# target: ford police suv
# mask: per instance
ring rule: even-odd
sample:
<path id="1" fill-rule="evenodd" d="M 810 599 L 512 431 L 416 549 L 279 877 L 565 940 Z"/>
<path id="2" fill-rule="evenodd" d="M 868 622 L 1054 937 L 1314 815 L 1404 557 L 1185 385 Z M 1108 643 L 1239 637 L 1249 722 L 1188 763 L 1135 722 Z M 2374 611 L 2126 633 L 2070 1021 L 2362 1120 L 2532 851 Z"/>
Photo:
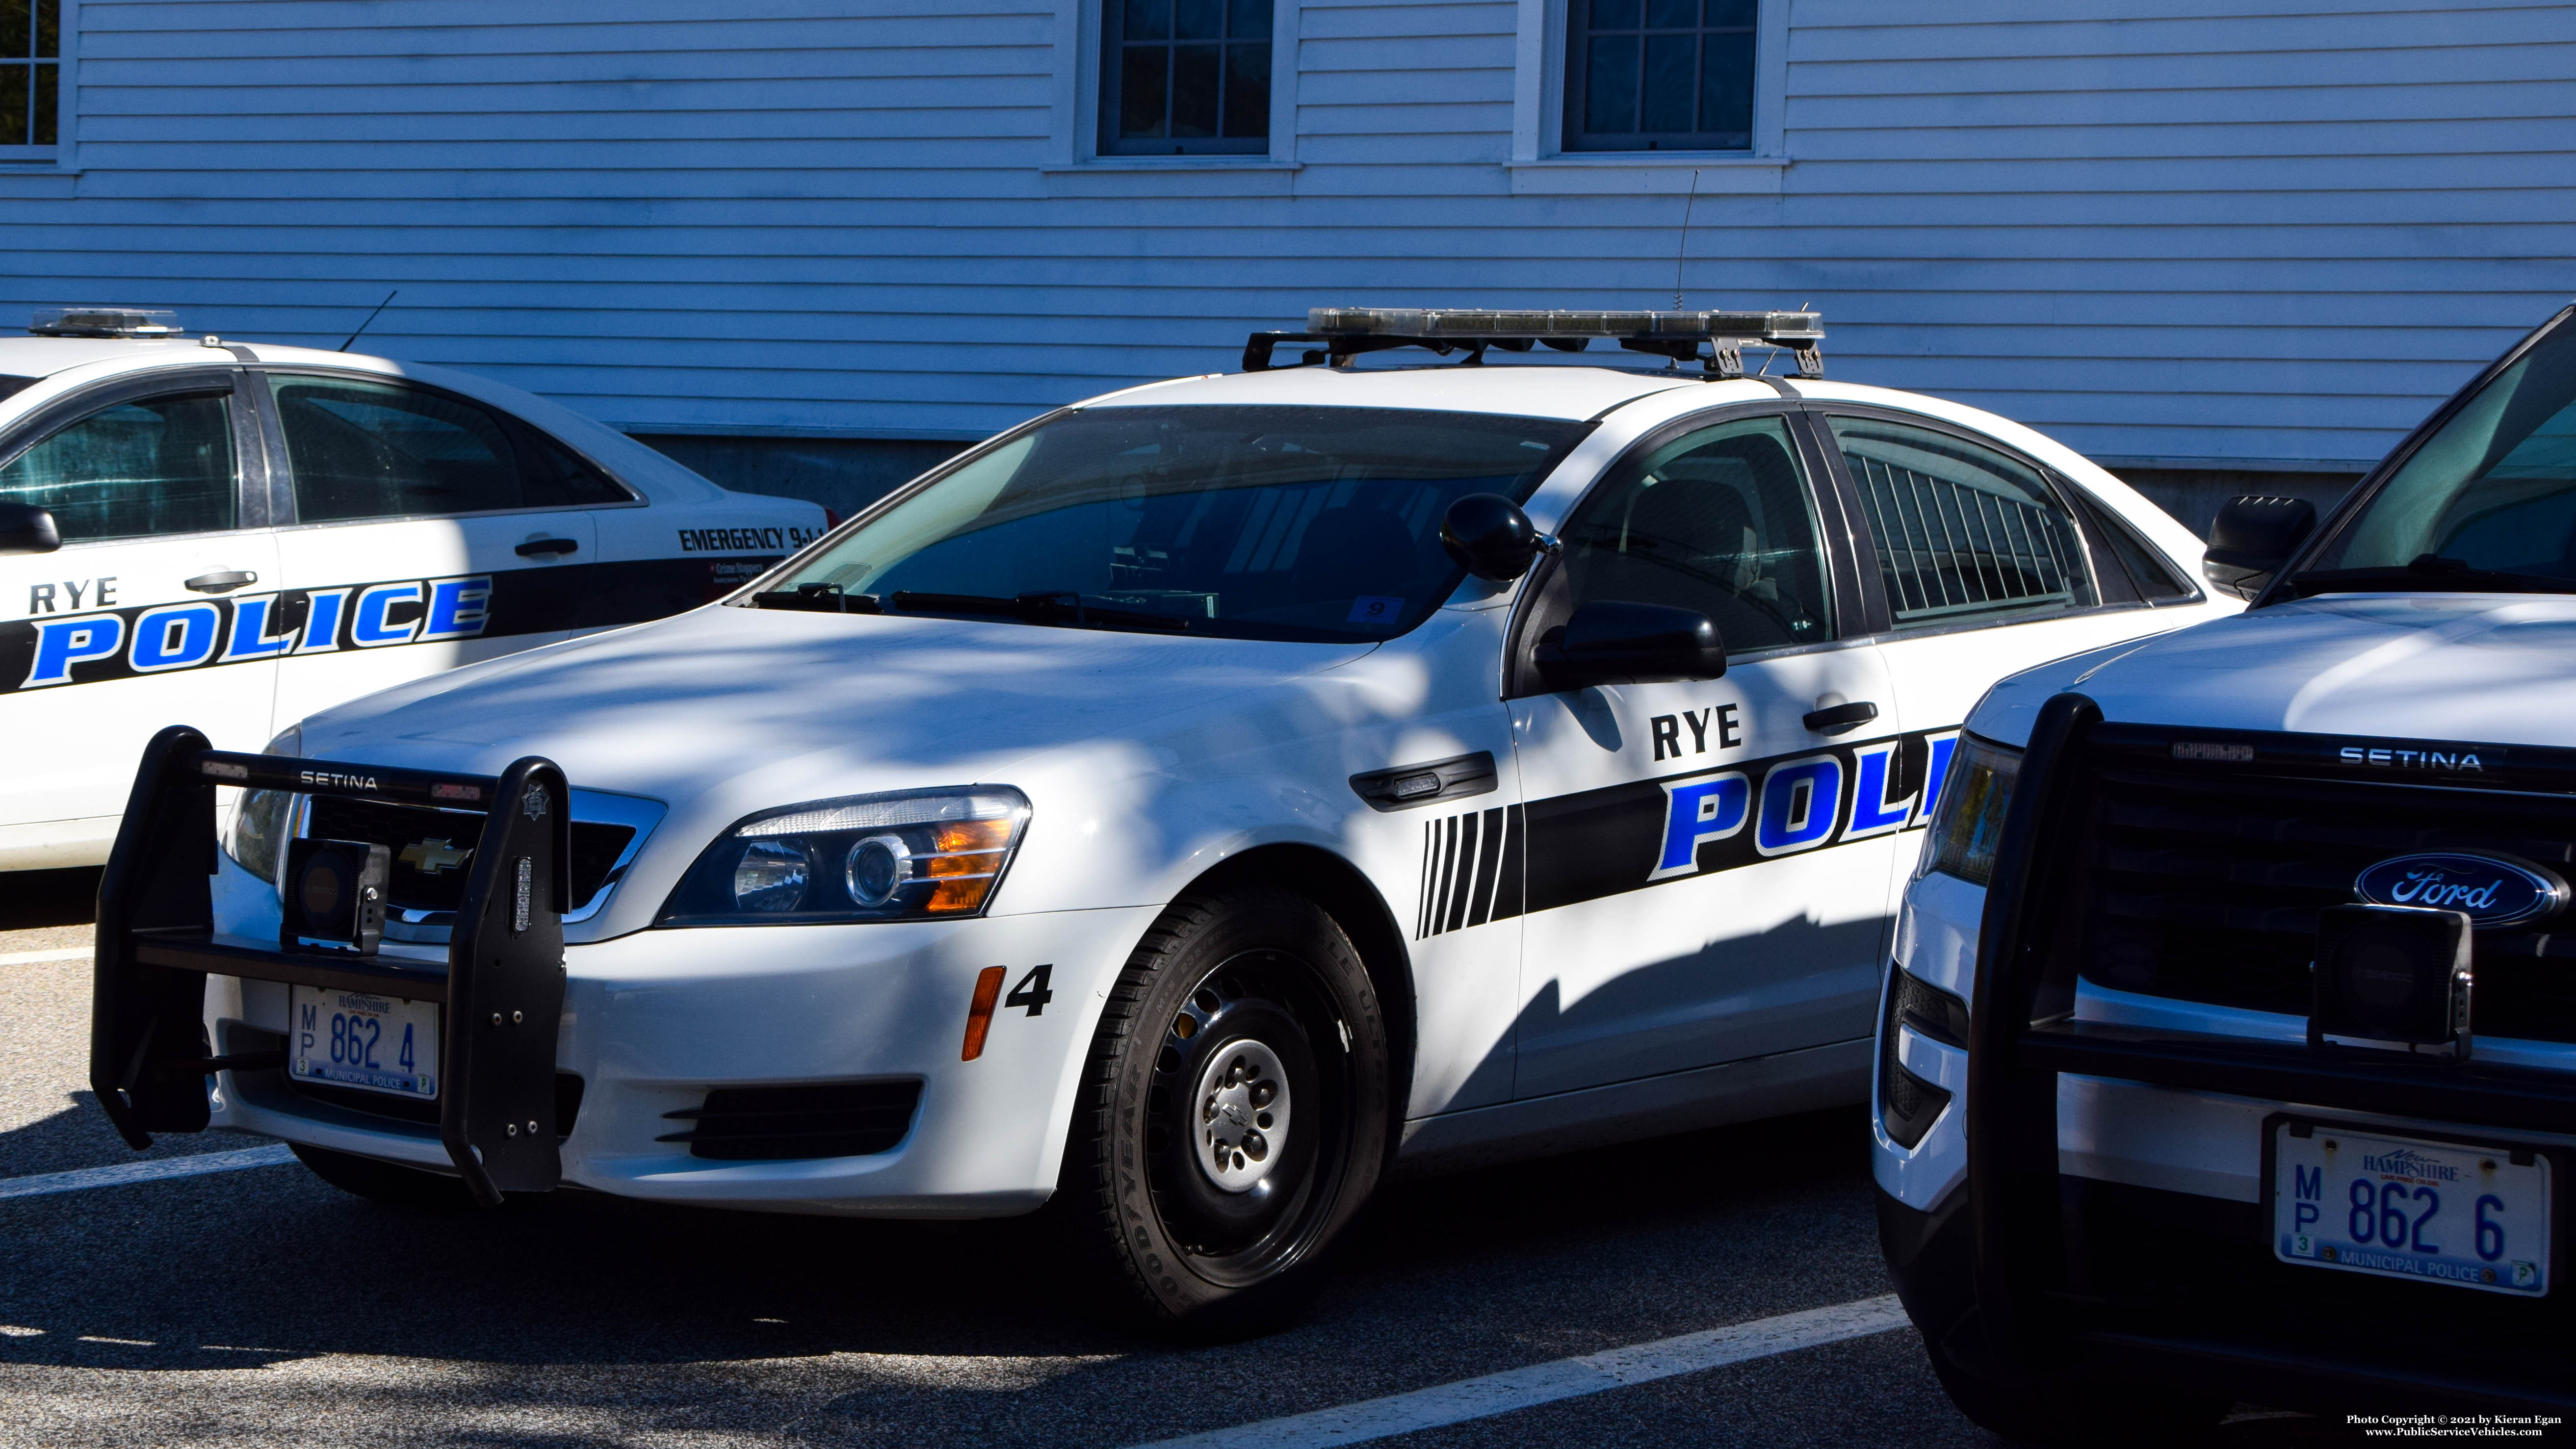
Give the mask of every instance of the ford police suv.
<path id="1" fill-rule="evenodd" d="M 2433 415 L 2318 525 L 2307 503 L 2247 497 L 2223 509 L 2206 559 L 2210 580 L 2253 599 L 2240 617 L 2071 658 L 2005 681 L 1970 714 L 1901 923 L 1883 1008 L 1874 1133 L 1882 1239 L 1905 1302 L 1954 1401 L 1988 1428 L 2049 1442 L 2186 1441 L 2239 1399 L 2329 1413 L 2482 1412 L 2497 1434 L 2576 1408 L 2576 1312 L 2565 1276 L 2576 1140 L 2576 936 L 2564 929 L 2576 851 L 2576 308 L 2545 324 Z"/>
<path id="2" fill-rule="evenodd" d="M 129 1140 L 210 1125 L 280 1136 L 331 1182 L 388 1198 L 582 1187 L 659 1201 L 817 1213 L 975 1217 L 1055 1206 L 1149 1319 L 1211 1333 L 1276 1322 L 1388 1167 L 1483 1161 L 1860 1100 L 1894 908 L 1969 703 L 2006 672 L 2232 612 L 2190 580 L 2191 534 L 2070 449 L 2005 420 L 1934 398 L 1821 381 L 1812 314 L 1322 311 L 1304 333 L 1255 335 L 1242 373 L 1144 385 L 1046 414 L 925 475 L 718 606 L 417 681 L 311 716 L 253 756 L 174 727 L 150 750 L 103 893 L 96 1082 Z M 216 790 L 248 791 L 208 887 Z M 1629 369 L 1563 356 L 1599 341 L 1667 364 Z M 1797 377 L 1745 376 L 1742 349 L 1768 341 Z"/>
<path id="3" fill-rule="evenodd" d="M 257 748 L 281 721 L 455 665 L 698 606 L 730 592 L 823 532 L 825 512 L 814 504 L 727 492 L 624 436 L 520 390 L 457 372 L 353 354 L 180 336 L 172 314 L 147 308 L 44 308 L 27 338 L 0 339 L 0 720 L 25 766 L 0 775 L 0 871 L 104 861 L 138 751 L 161 723 L 188 719 L 227 747 Z"/>

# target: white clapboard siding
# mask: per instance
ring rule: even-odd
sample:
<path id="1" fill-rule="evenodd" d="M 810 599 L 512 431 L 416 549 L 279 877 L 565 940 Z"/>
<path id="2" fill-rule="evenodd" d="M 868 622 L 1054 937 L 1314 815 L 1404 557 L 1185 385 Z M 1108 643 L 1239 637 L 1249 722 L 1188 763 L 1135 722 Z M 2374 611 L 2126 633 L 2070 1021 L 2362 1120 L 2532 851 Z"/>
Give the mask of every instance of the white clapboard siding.
<path id="1" fill-rule="evenodd" d="M 77 175 L 0 161 L 0 322 L 46 303 L 102 299 L 176 307 L 193 329 L 334 346 L 390 289 L 402 293 L 365 344 L 391 355 L 491 372 L 633 429 L 975 437 L 1072 398 L 1157 376 L 1232 368 L 1247 329 L 1294 325 L 1316 303 L 1668 306 L 1684 201 L 1676 194 L 1515 194 L 1512 159 L 1521 6 L 1514 0 L 1305 0 L 1296 13 L 1295 167 L 1062 170 L 1057 0 L 80 0 Z M 1789 6 L 1780 191 L 1699 198 L 1683 276 L 1693 305 L 1815 305 L 1828 315 L 1832 375 L 1953 396 L 2020 418 L 2106 458 L 2244 465 L 2361 465 L 2576 285 L 2576 5 L 2272 0 L 2255 15 L 2229 0 L 1768 0 Z"/>

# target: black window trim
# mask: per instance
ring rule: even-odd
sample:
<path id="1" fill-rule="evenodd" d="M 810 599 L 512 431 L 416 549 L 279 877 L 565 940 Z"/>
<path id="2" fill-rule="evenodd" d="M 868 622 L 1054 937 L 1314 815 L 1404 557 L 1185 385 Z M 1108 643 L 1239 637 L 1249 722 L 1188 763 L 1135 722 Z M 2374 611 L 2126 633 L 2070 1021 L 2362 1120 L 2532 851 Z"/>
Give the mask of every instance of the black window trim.
<path id="1" fill-rule="evenodd" d="M 1566 506 L 1562 517 L 1572 519 L 1622 468 L 1689 433 L 1751 417 L 1780 417 L 1791 438 L 1815 511 L 1828 593 L 1835 615 L 1834 637 L 1809 643 L 1727 653 L 1729 667 L 1876 643 L 1875 633 L 1854 630 L 1853 625 L 1875 619 L 1865 611 L 1864 580 L 1851 544 L 1856 540 L 1839 470 L 1829 471 L 1796 401 L 1784 398 L 1733 401 L 1687 413 L 1649 428 L 1605 463 Z M 1506 628 L 1501 672 L 1502 700 L 1566 693 L 1552 686 L 1536 671 L 1534 656 L 1538 633 L 1555 619 L 1541 617 L 1551 587 L 1562 568 L 1561 556 L 1546 556 L 1521 581 Z"/>
<path id="2" fill-rule="evenodd" d="M 75 422 L 107 408 L 152 397 L 221 392 L 229 394 L 235 468 L 235 523 L 229 528 L 176 533 L 153 533 L 64 541 L 62 549 L 118 546 L 142 540 L 210 538 L 275 527 L 268 505 L 273 492 L 268 455 L 259 430 L 258 403 L 246 381 L 246 369 L 229 360 L 220 363 L 190 364 L 117 375 L 47 402 L 12 422 L 0 436 L 0 468 L 6 468 L 32 447 Z"/>
<path id="3" fill-rule="evenodd" d="M 1092 155 L 1101 160 L 1138 161 L 1157 158 L 1184 161 L 1197 156 L 1269 158 L 1274 155 L 1274 121 L 1279 62 L 1282 52 L 1278 34 L 1279 6 L 1296 4 L 1296 0 L 1273 0 L 1273 32 L 1263 43 L 1270 47 L 1269 91 L 1273 103 L 1265 107 L 1261 137 L 1157 138 L 1125 141 L 1117 135 L 1116 117 L 1120 98 L 1119 58 L 1123 45 L 1123 0 L 1099 0 L 1091 10 L 1096 43 L 1092 76 L 1095 99 L 1092 118 Z M 1219 114 L 1222 128 L 1223 104 L 1220 97 Z"/>
<path id="4" fill-rule="evenodd" d="M 1762 7 L 1786 0 L 1756 0 L 1751 83 L 1754 99 L 1743 146 L 1719 145 L 1712 139 L 1732 133 L 1704 132 L 1652 133 L 1589 133 L 1581 125 L 1585 100 L 1586 36 L 1583 21 L 1593 0 L 1563 0 L 1558 78 L 1562 99 L 1556 150 L 1567 158 L 1623 155 L 1749 157 L 1760 155 L 1763 135 L 1764 29 Z"/>
<path id="5" fill-rule="evenodd" d="M 306 364 L 264 364 L 246 370 L 258 379 L 255 388 L 263 440 L 274 459 L 273 507 L 277 510 L 276 528 L 331 528 L 448 519 L 521 516 L 650 507 L 651 500 L 643 491 L 583 449 L 500 405 L 414 378 L 392 376 L 363 369 Z M 563 449 L 628 495 L 626 501 L 414 514 L 396 514 L 305 522 L 296 515 L 292 487 L 292 473 L 276 400 L 270 384 L 270 377 L 308 376 L 363 381 L 417 391 L 493 413 Z"/>
<path id="6" fill-rule="evenodd" d="M 1914 426 L 1990 449 L 2034 471 L 2057 503 L 2075 522 L 2098 601 L 2093 605 L 2050 612 L 1902 628 L 1896 627 L 1881 584 L 1873 583 L 1870 643 L 1895 643 L 1981 629 L 2014 627 L 2124 611 L 2182 607 L 2187 603 L 2205 602 L 2206 595 L 2156 605 L 2144 600 L 2132 586 L 2129 600 L 2107 599 L 2103 585 L 2105 572 L 2127 583 L 2129 575 L 2086 520 L 2086 509 L 2070 498 L 2069 492 L 2080 487 L 2054 469 L 2000 439 L 1946 419 L 1888 406 L 1817 399 L 1804 404 L 1851 522 L 1855 561 L 1876 558 L 1876 540 L 1860 502 L 1858 489 L 1832 437 L 1829 420 L 1833 416 L 1868 418 Z M 1864 571 L 1875 582 L 1878 571 L 1874 565 Z"/>

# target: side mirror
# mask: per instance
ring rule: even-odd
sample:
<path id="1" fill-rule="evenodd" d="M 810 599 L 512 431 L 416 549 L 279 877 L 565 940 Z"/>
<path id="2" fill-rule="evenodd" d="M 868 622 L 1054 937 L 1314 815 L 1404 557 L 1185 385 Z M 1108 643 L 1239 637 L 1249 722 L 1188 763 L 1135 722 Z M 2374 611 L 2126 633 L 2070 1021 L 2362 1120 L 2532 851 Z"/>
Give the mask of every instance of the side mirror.
<path id="1" fill-rule="evenodd" d="M 2263 589 L 2314 529 L 2318 517 L 2313 503 L 2298 499 L 2247 495 L 2236 497 L 2220 507 L 2203 560 L 2203 574 L 2215 588 L 2248 600 Z"/>
<path id="2" fill-rule="evenodd" d="M 1547 631 L 1536 650 L 1536 664 L 1551 686 L 1564 689 L 1607 683 L 1719 679 L 1726 671 L 1726 654 L 1716 627 L 1704 614 L 1691 610 L 1634 602 L 1599 600 L 1579 606 L 1565 625 Z"/>
<path id="3" fill-rule="evenodd" d="M 49 553 L 60 549 L 61 541 L 55 521 L 47 510 L 32 505 L 0 502 L 0 556 Z"/>
<path id="4" fill-rule="evenodd" d="M 1518 505 L 1500 494 L 1478 493 L 1459 497 L 1443 516 L 1440 532 L 1442 545 L 1452 559 L 1477 578 L 1504 584 L 1523 576 L 1547 544 Z"/>

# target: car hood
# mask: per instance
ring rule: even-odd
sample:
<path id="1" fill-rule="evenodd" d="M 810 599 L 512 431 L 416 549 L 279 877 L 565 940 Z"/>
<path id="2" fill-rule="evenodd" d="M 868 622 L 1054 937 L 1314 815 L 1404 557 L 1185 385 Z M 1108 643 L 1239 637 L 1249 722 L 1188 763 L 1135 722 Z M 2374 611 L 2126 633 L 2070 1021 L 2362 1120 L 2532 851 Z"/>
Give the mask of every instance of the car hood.
<path id="1" fill-rule="evenodd" d="M 2027 671 L 1999 684 L 1972 716 L 1971 730 L 2004 743 L 2023 744 L 2040 707 L 2050 695 L 2072 688 L 2097 702 L 2108 720 L 2215 728 L 2434 740 L 2576 745 L 2576 598 L 2415 593 L 2401 596 L 2330 596 L 2278 605 Z"/>
<path id="2" fill-rule="evenodd" d="M 1375 645 L 1286 643 L 1148 635 L 967 620 L 841 615 L 712 607 L 654 623 L 511 656 L 365 697 L 308 718 L 296 747 L 312 758 L 490 774 L 529 754 L 555 760 L 577 787 L 647 796 L 674 805 L 711 797 L 748 810 L 826 795 L 987 781 L 1027 756 L 1203 708 L 1214 700 L 1355 660 Z"/>

